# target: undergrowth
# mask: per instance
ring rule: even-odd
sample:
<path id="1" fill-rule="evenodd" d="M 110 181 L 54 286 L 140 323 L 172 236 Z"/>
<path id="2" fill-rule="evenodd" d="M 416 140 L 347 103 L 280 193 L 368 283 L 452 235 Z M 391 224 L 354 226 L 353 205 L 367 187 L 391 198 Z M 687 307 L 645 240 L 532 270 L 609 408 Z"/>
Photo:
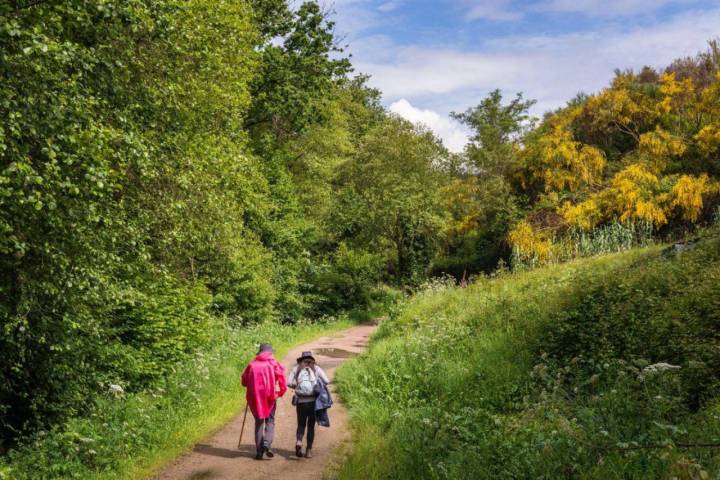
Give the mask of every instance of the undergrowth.
<path id="1" fill-rule="evenodd" d="M 661 478 L 700 479 L 720 476 L 720 259 L 720 240 L 709 237 L 687 251 L 672 255 L 658 246 L 572 262 L 517 274 L 501 273 L 494 278 L 481 278 L 465 289 L 437 283 L 408 301 L 382 324 L 368 354 L 343 366 L 337 374 L 342 396 L 351 407 L 354 441 L 351 454 L 335 473 L 341 478 L 469 478 Z"/>
<path id="2" fill-rule="evenodd" d="M 330 331 L 350 326 L 352 321 L 331 319 L 314 323 L 300 323 L 293 326 L 271 322 L 245 327 L 222 326 L 210 334 L 214 346 L 197 354 L 191 361 L 176 365 L 171 374 L 153 390 L 142 393 L 125 393 L 120 384 L 102 398 L 96 399 L 88 414 L 27 438 L 0 460 L 0 480 L 49 479 L 116 479 L 147 478 L 157 469 L 228 420 L 244 407 L 244 394 L 239 382 L 240 372 L 255 353 L 258 343 L 272 341 L 280 357 L 291 346 Z"/>

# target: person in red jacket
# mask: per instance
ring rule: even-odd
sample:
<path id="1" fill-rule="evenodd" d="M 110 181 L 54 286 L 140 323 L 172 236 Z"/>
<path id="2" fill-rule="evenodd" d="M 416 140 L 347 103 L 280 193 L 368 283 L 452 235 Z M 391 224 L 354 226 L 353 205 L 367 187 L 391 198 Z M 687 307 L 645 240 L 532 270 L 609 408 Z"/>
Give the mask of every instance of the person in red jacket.
<path id="1" fill-rule="evenodd" d="M 256 357 L 245 369 L 241 378 L 242 385 L 247 388 L 246 393 L 247 403 L 255 419 L 255 429 L 256 459 L 261 460 L 264 454 L 271 459 L 274 455 L 271 449 L 274 433 L 274 419 L 276 408 L 276 400 L 284 395 L 287 390 L 284 367 L 273 357 L 273 350 L 270 344 L 265 343 L 260 345 L 259 351 Z"/>

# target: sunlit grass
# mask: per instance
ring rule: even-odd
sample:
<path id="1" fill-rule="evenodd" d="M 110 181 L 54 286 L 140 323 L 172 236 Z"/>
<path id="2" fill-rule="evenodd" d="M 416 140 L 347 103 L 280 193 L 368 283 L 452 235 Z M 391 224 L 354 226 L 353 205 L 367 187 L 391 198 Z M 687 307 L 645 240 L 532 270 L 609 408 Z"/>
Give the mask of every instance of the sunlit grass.
<path id="1" fill-rule="evenodd" d="M 349 459 L 334 472 L 340 478 L 670 478 L 703 478 L 720 473 L 718 448 L 672 448 L 675 443 L 720 442 L 720 418 L 717 399 L 705 398 L 702 410 L 693 410 L 692 390 L 714 395 L 718 345 L 706 334 L 720 317 L 718 241 L 710 239 L 696 250 L 669 259 L 660 254 L 661 246 L 584 259 L 517 274 L 504 273 L 495 278 L 481 278 L 466 289 L 436 283 L 414 297 L 381 326 L 368 354 L 341 367 L 337 375 L 341 392 L 351 409 L 354 440 Z M 684 365 L 680 373 L 641 379 L 642 366 L 661 360 Z M 584 347 L 578 350 L 570 339 L 575 337 Z"/>
<path id="2" fill-rule="evenodd" d="M 9 455 L 9 463 L 0 464 L 0 480 L 40 479 L 97 479 L 118 480 L 148 478 L 160 468 L 236 415 L 244 406 L 244 395 L 238 379 L 245 365 L 254 356 L 258 342 L 272 341 L 280 358 L 293 346 L 305 342 L 329 332 L 349 327 L 354 323 L 346 318 L 327 323 L 306 323 L 293 326 L 268 323 L 240 329 L 222 329 L 215 333 L 215 346 L 208 351 L 199 353 L 194 360 L 178 367 L 162 387 L 150 392 L 98 399 L 89 416 L 72 420 L 48 432 L 42 433 Z"/>

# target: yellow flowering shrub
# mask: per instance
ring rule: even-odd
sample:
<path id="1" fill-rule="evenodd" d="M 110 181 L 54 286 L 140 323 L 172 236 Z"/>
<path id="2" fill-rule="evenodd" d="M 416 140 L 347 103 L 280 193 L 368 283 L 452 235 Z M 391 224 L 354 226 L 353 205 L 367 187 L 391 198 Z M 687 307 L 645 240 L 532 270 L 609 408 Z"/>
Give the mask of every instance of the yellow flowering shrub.
<path id="1" fill-rule="evenodd" d="M 674 73 L 661 75 L 659 91 L 663 97 L 658 106 L 661 114 L 679 113 L 689 105 L 693 103 L 696 90 L 692 79 L 688 78 L 681 81 L 677 81 Z"/>
<path id="2" fill-rule="evenodd" d="M 712 191 L 714 186 L 707 175 L 702 175 L 698 177 L 687 175 L 682 175 L 672 189 L 670 206 L 681 209 L 683 219 L 692 222 L 697 221 L 704 205 L 703 200 L 703 196 Z"/>
<path id="3" fill-rule="evenodd" d="M 587 200 L 574 205 L 567 201 L 558 211 L 568 223 L 569 225 L 574 226 L 586 231 L 590 230 L 603 220 L 605 216 L 596 197 L 592 197 Z"/>
<path id="4" fill-rule="evenodd" d="M 716 153 L 720 148 L 720 124 L 716 123 L 707 125 L 700 130 L 695 136 L 694 138 L 700 151 L 704 155 L 710 155 Z"/>
<path id="5" fill-rule="evenodd" d="M 664 192 L 661 179 L 643 164 L 634 164 L 621 171 L 612 179 L 610 187 L 591 196 L 586 200 L 574 205 L 567 201 L 558 211 L 570 225 L 589 231 L 601 222 L 617 218 L 622 222 L 633 221 L 645 221 L 653 223 L 657 227 L 664 225 L 676 209 L 680 211 L 683 219 L 690 222 L 697 222 L 705 205 L 704 198 L 710 193 L 720 193 L 720 183 L 714 182 L 706 175 L 699 176 L 683 175 L 678 178 L 669 192 Z"/>
<path id="6" fill-rule="evenodd" d="M 658 110 L 653 100 L 631 88 L 637 80 L 634 74 L 628 73 L 620 73 L 614 79 L 611 86 L 588 98 L 583 107 L 583 114 L 590 119 L 589 124 L 596 132 L 606 132 L 619 131 L 637 139 L 641 126 L 651 124 L 657 120 Z"/>
<path id="7" fill-rule="evenodd" d="M 610 86 L 591 96 L 579 99 L 564 109 L 545 117 L 540 128 L 527 138 L 513 175 L 533 201 L 535 210 L 550 210 L 562 217 L 565 223 L 586 233 L 613 221 L 659 227 L 675 221 L 689 223 L 700 222 L 709 201 L 720 199 L 720 183 L 717 174 L 720 169 L 720 71 L 709 78 L 704 70 L 695 75 L 691 70 L 681 68 L 669 73 L 641 77 L 630 71 L 617 73 Z M 519 249 L 533 255 L 560 255 L 560 239 L 556 246 L 531 226 L 538 222 L 519 223 L 511 235 L 511 243 Z"/>
<path id="8" fill-rule="evenodd" d="M 660 127 L 656 127 L 655 131 L 645 133 L 640 136 L 639 145 L 639 151 L 644 154 L 655 160 L 663 159 L 669 157 L 680 156 L 684 154 L 687 148 L 686 144 L 681 138 L 674 136 Z"/>
<path id="9" fill-rule="evenodd" d="M 645 114 L 645 110 L 631 96 L 627 89 L 614 87 L 605 89 L 598 94 L 589 97 L 585 106 L 586 111 L 592 112 L 593 123 L 598 127 L 609 124 L 614 124 L 629 125 Z"/>
<path id="10" fill-rule="evenodd" d="M 601 178 L 606 164 L 605 155 L 598 149 L 574 140 L 570 124 L 574 117 L 578 115 L 580 108 L 575 108 L 557 115 L 551 121 L 551 128 L 549 133 L 541 137 L 523 153 L 526 158 L 531 157 L 533 161 L 527 162 L 526 169 L 531 180 L 540 180 L 543 184 L 546 192 L 561 190 L 575 191 L 585 186 L 594 184 Z"/>
<path id="11" fill-rule="evenodd" d="M 636 163 L 628 166 L 613 177 L 607 190 L 601 194 L 606 200 L 608 208 L 612 213 L 616 214 L 621 222 L 640 220 L 651 222 L 658 227 L 667 223 L 667 217 L 663 209 L 658 203 L 656 192 L 660 185 L 660 179 L 646 164 Z"/>
<path id="12" fill-rule="evenodd" d="M 453 221 L 449 222 L 447 228 L 446 233 L 451 237 L 462 235 L 474 229 L 478 228 L 483 213 L 482 206 L 478 200 L 479 189 L 477 183 L 471 180 L 459 179 L 447 185 L 443 190 L 446 207 L 452 214 Z"/>
<path id="13" fill-rule="evenodd" d="M 588 231 L 600 223 L 615 218 L 622 222 L 635 221 L 645 221 L 650 222 L 657 226 L 661 226 L 667 223 L 667 214 L 663 206 L 663 194 L 660 188 L 660 178 L 645 164 L 638 163 L 630 165 L 621 171 L 612 178 L 607 188 L 592 195 L 586 200 L 575 205 L 567 203 L 561 208 L 560 212 L 569 224 Z"/>
<path id="14" fill-rule="evenodd" d="M 545 263 L 550 259 L 552 252 L 552 242 L 544 232 L 537 230 L 527 221 L 521 221 L 511 230 L 508 236 L 509 243 L 522 259 L 536 259 L 541 263 Z"/>
<path id="15" fill-rule="evenodd" d="M 705 88 L 700 94 L 699 102 L 700 106 L 699 110 L 704 114 L 712 116 L 717 120 L 720 104 L 720 72 L 718 72 L 715 77 L 715 81 Z"/>

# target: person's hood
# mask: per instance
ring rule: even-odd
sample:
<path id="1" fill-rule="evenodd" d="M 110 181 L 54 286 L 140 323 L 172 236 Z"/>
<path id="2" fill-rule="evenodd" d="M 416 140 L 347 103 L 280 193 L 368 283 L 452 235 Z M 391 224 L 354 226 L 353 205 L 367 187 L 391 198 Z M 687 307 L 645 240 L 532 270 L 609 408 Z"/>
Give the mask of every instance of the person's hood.
<path id="1" fill-rule="evenodd" d="M 267 361 L 274 360 L 274 358 L 273 353 L 268 351 L 269 352 L 265 352 L 258 354 L 255 358 L 255 360 L 260 361 Z"/>

